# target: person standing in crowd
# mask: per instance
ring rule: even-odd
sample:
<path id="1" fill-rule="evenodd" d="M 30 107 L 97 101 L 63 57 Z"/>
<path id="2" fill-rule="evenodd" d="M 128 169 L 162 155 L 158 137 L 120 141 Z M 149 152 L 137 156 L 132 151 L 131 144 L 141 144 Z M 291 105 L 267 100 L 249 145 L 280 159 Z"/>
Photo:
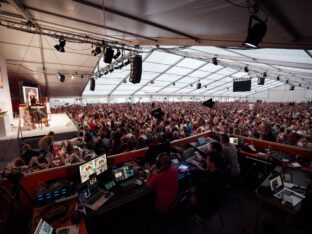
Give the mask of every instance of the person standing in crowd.
<path id="1" fill-rule="evenodd" d="M 238 162 L 237 154 L 237 150 L 235 145 L 230 143 L 229 136 L 226 134 L 221 134 L 220 139 L 220 141 L 222 145 L 222 153 L 225 160 L 227 164 L 230 168 L 230 176 L 232 177 L 236 177 L 240 175 L 240 166 Z"/>
<path id="2" fill-rule="evenodd" d="M 37 151 L 33 150 L 29 144 L 24 144 L 23 147 L 23 153 L 21 157 L 24 161 L 26 165 L 29 165 L 30 161 L 31 161 L 32 157 L 37 157 L 41 154 Z"/>
<path id="3" fill-rule="evenodd" d="M 156 164 L 153 165 L 149 170 L 147 181 L 149 187 L 155 189 L 156 193 L 156 202 L 155 206 L 156 210 L 160 213 L 164 213 L 168 211 L 172 208 L 176 201 L 178 193 L 178 169 L 170 166 L 170 156 L 166 153 L 162 153 L 158 155 Z"/>
<path id="4" fill-rule="evenodd" d="M 40 149 L 45 151 L 45 153 L 49 153 L 51 152 L 51 148 L 54 140 L 54 132 L 52 131 L 51 130 L 48 134 L 40 139 L 38 145 Z"/>

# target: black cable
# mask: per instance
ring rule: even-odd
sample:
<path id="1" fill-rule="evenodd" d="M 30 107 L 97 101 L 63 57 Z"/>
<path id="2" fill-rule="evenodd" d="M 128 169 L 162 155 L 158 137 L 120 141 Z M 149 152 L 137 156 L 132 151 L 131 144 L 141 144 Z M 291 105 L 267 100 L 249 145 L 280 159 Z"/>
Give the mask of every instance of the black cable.
<path id="1" fill-rule="evenodd" d="M 248 6 L 244 6 L 231 2 L 233 1 L 228 0 L 224 0 L 229 3 L 230 3 L 230 4 L 235 6 L 237 7 L 249 9 L 252 8 Z"/>

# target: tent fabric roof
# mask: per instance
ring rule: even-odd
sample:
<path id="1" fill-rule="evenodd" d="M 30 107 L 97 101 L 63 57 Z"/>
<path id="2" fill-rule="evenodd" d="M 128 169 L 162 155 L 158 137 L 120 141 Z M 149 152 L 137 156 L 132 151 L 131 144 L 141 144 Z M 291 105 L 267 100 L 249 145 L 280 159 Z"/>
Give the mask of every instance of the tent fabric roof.
<path id="1" fill-rule="evenodd" d="M 106 84 L 106 78 L 97 80 L 97 89 L 101 87 L 100 83 L 104 82 L 101 95 L 130 94 L 139 95 L 147 93 L 180 93 L 188 95 L 198 93 L 205 90 L 192 90 L 188 83 L 202 79 L 202 85 L 216 85 L 215 92 L 221 94 L 222 82 L 228 82 L 232 76 L 244 76 L 236 71 L 241 71 L 243 64 L 253 67 L 255 73 L 265 70 L 274 75 L 277 69 L 290 73 L 282 75 L 291 79 L 290 74 L 295 71 L 298 76 L 294 78 L 294 82 L 299 82 L 311 73 L 311 66 L 312 30 L 310 26 L 312 2 L 308 0 L 298 2 L 290 0 L 253 0 L 260 4 L 261 12 L 257 15 L 264 20 L 268 16 L 268 30 L 261 44 L 262 48 L 285 48 L 280 50 L 239 50 L 246 36 L 249 14 L 248 9 L 234 6 L 227 1 L 203 0 L 127 0 L 56 0 L 50 1 L 28 0 L 7 0 L 2 2 L 0 13 L 0 36 L 0 53 L 7 58 L 9 77 L 11 86 L 15 87 L 18 81 L 40 85 L 45 94 L 52 97 L 59 96 L 75 96 L 88 95 L 86 84 L 102 56 L 91 56 L 91 44 L 66 42 L 65 53 L 57 52 L 54 47 L 58 40 L 45 35 L 32 34 L 25 32 L 25 25 L 18 31 L 12 29 L 3 22 L 7 20 L 25 24 L 30 21 L 41 27 L 89 37 L 94 37 L 111 42 L 132 46 L 137 45 L 153 46 L 161 45 L 161 49 L 143 55 L 146 59 L 143 66 L 144 72 L 141 83 L 128 90 L 125 84 L 119 81 L 128 76 L 126 68 L 112 73 L 113 78 Z M 216 54 L 221 62 L 220 70 L 208 63 Z M 62 84 L 55 78 L 58 72 L 66 74 L 66 81 Z M 193 46 L 173 49 L 164 45 L 184 45 Z M 230 0 L 240 5 L 246 5 L 246 0 Z M 152 89 L 148 82 L 152 79 L 157 79 Z M 291 54 L 286 49 L 296 49 Z M 169 82 L 177 81 L 175 87 Z M 84 79 L 78 78 L 84 73 Z M 77 73 L 74 79 L 69 78 Z"/>
<path id="2" fill-rule="evenodd" d="M 306 87 L 312 87 L 312 81 L 311 77 L 312 67 L 312 58 L 303 50 L 265 49 L 261 49 L 250 51 L 234 49 L 224 49 L 210 46 L 200 47 L 197 46 L 185 48 L 171 47 L 160 48 L 149 53 L 143 53 L 143 70 L 140 84 L 125 83 L 124 81 L 129 79 L 130 65 L 120 70 L 114 70 L 112 73 L 96 78 L 96 86 L 95 91 L 90 91 L 89 83 L 84 91 L 83 96 L 100 96 L 111 95 L 115 96 L 130 95 L 130 96 L 137 95 L 193 95 L 216 96 L 228 96 L 232 97 L 241 96 L 245 97 L 256 92 L 284 85 L 287 79 L 291 85 Z M 251 78 L 252 82 L 252 87 L 250 92 L 233 92 L 232 85 L 232 80 L 238 78 Z M 264 73 L 268 74 L 264 85 L 257 85 L 258 77 L 263 76 Z M 211 59 L 217 57 L 219 64 L 217 65 L 212 64 Z M 101 58 L 99 68 L 107 66 Z M 244 71 L 245 65 L 249 68 L 249 74 Z M 197 89 L 196 84 L 201 83 L 201 89 Z M 279 75 L 279 81 L 276 79 Z"/>

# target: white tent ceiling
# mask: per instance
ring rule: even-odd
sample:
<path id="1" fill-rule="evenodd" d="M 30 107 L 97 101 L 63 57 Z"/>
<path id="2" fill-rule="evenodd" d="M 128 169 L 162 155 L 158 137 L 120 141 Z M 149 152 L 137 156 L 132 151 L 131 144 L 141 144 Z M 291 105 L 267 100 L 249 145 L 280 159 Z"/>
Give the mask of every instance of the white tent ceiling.
<path id="1" fill-rule="evenodd" d="M 143 70 L 140 84 L 125 83 L 124 81 L 129 79 L 130 65 L 120 70 L 114 70 L 112 73 L 96 78 L 96 86 L 95 91 L 90 91 L 90 84 L 88 84 L 82 96 L 120 96 L 124 95 L 128 96 L 161 95 L 224 96 L 234 97 L 237 96 L 247 96 L 256 92 L 272 88 L 283 85 L 288 80 L 289 84 L 305 87 L 312 87 L 312 58 L 308 53 L 303 50 L 273 49 L 261 49 L 250 51 L 235 49 L 225 49 L 209 46 L 198 47 L 179 48 L 160 48 L 149 53 L 143 53 Z M 232 87 L 232 80 L 239 78 L 248 78 L 250 77 L 252 81 L 252 87 L 250 92 L 233 92 Z M 258 77 L 263 76 L 263 73 L 267 73 L 267 77 L 264 85 L 257 85 Z M 217 56 L 219 64 L 217 65 L 212 64 L 211 59 Z M 107 66 L 101 58 L 99 68 Z M 202 88 L 198 90 L 196 86 L 200 81 Z M 246 65 L 249 69 L 249 73 L 243 72 Z"/>
<path id="2" fill-rule="evenodd" d="M 273 78 L 279 69 L 283 72 L 289 72 L 280 75 L 294 82 L 307 84 L 311 71 L 311 65 L 308 54 L 312 46 L 312 28 L 308 26 L 311 19 L 312 2 L 308 0 L 297 1 L 287 0 L 253 0 L 261 5 L 260 18 L 268 17 L 268 30 L 260 47 L 265 48 L 298 48 L 290 53 L 288 50 L 251 50 L 225 49 L 214 47 L 233 48 L 240 47 L 246 36 L 249 14 L 248 9 L 234 6 L 224 0 L 154 0 L 56 0 L 50 1 L 28 0 L 3 0 L 0 9 L 0 32 L 0 53 L 7 58 L 10 84 L 21 80 L 39 85 L 50 96 L 72 96 L 89 95 L 88 87 L 83 91 L 90 76 L 101 57 L 91 55 L 91 44 L 66 42 L 65 53 L 57 52 L 54 47 L 58 40 L 45 35 L 36 35 L 25 32 L 27 28 L 26 22 L 31 21 L 41 28 L 70 33 L 131 46 L 138 45 L 152 46 L 159 45 L 188 45 L 194 47 L 180 48 L 168 51 L 168 46 L 163 49 L 144 54 L 143 74 L 141 83 L 136 85 L 125 84 L 121 81 L 130 73 L 124 68 L 98 80 L 94 94 L 107 95 L 140 95 L 150 93 L 176 93 L 188 95 L 197 94 L 228 94 L 225 84 L 231 85 L 232 76 L 244 76 L 240 72 L 244 64 L 248 64 L 256 75 L 266 70 Z M 273 87 L 278 84 L 273 80 L 260 87 L 252 87 L 252 91 Z M 190 87 L 190 83 L 196 83 L 200 79 L 203 86 L 207 83 L 208 89 L 195 90 L 195 86 Z M 17 31 L 7 27 L 7 20 L 14 21 L 23 31 Z M 207 62 L 217 54 L 221 67 L 216 67 Z M 66 74 L 66 81 L 62 84 L 55 78 L 58 72 Z M 246 0 L 230 0 L 240 5 L 246 6 Z M 149 85 L 150 79 L 155 79 L 155 85 Z M 75 79 L 70 79 L 71 74 L 76 74 Z M 78 78 L 84 73 L 84 79 Z M 248 95 L 244 94 L 235 93 L 235 95 Z M 293 76 L 293 72 L 299 75 Z"/>

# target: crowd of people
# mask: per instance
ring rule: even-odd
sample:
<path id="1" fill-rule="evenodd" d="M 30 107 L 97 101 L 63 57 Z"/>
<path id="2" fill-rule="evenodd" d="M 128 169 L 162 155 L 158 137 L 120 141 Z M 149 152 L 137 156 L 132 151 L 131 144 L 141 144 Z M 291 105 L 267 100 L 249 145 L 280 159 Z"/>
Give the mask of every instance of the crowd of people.
<path id="1" fill-rule="evenodd" d="M 208 108 L 197 102 L 190 102 L 186 103 L 142 103 L 132 104 L 128 103 L 122 104 L 101 104 L 82 106 L 76 105 L 51 109 L 53 113 L 66 112 L 79 127 L 80 132 L 84 138 L 86 146 L 90 149 L 104 151 L 110 155 L 129 151 L 164 142 L 182 138 L 209 130 L 250 137 L 312 149 L 312 104 L 308 103 L 245 103 L 240 102 L 220 103 L 216 103 L 213 108 Z M 151 115 L 151 111 L 159 107 L 165 114 L 160 118 L 155 118 Z"/>

